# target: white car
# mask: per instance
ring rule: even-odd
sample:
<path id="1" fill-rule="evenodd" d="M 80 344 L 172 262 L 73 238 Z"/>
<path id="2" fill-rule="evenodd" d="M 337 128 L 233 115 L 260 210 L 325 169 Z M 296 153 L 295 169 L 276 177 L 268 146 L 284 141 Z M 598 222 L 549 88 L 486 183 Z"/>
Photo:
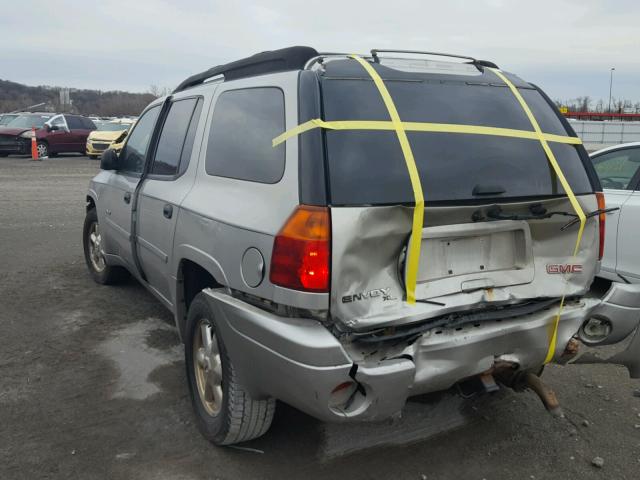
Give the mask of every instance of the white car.
<path id="1" fill-rule="evenodd" d="M 609 213 L 606 221 L 605 250 L 601 266 L 600 277 L 614 281 L 624 281 L 628 283 L 640 283 L 640 257 L 637 243 L 640 239 L 640 142 L 634 142 L 607 148 L 592 153 L 591 157 L 605 194 L 606 208 L 616 207 L 620 209 Z"/>

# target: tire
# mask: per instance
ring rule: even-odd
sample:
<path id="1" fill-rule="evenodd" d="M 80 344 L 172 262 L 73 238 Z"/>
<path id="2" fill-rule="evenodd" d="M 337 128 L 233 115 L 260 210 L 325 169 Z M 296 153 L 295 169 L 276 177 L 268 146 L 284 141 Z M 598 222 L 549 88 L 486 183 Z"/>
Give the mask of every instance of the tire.
<path id="1" fill-rule="evenodd" d="M 9 154 L 7 153 L 0 153 L 0 157 L 5 158 L 3 157 L 8 157 Z"/>
<path id="2" fill-rule="evenodd" d="M 99 234 L 99 227 L 96 209 L 94 207 L 87 212 L 84 223 L 83 232 L 83 243 L 85 260 L 90 274 L 97 283 L 105 285 L 117 283 L 127 277 L 128 273 L 123 267 L 108 265 L 101 251 L 101 238 Z M 92 234 L 97 236 L 97 246 L 94 240 L 91 239 Z M 96 247 L 100 252 L 99 257 L 95 251 Z"/>
<path id="3" fill-rule="evenodd" d="M 275 410 L 275 399 L 271 398 L 260 400 L 253 399 L 239 382 L 223 341 L 216 328 L 214 315 L 202 291 L 194 299 L 189 308 L 186 327 L 185 358 L 188 383 L 196 419 L 196 425 L 205 438 L 216 445 L 227 445 L 247 441 L 261 436 L 266 433 L 271 424 Z M 211 348 L 206 348 L 202 326 L 208 331 Z M 218 396 L 213 393 L 213 388 L 206 388 L 212 384 L 219 385 Z M 209 381 L 204 380 L 205 376 L 214 379 Z M 208 370 L 203 366 L 207 361 Z"/>
<path id="4" fill-rule="evenodd" d="M 49 153 L 48 144 L 45 142 L 39 141 L 38 140 L 37 145 L 38 158 L 48 157 Z"/>

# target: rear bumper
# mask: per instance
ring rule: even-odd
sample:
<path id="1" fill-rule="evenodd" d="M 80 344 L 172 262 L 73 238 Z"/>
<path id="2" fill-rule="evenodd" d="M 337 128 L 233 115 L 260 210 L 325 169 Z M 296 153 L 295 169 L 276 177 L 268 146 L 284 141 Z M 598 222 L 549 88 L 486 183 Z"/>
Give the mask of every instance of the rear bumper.
<path id="1" fill-rule="evenodd" d="M 399 412 L 410 396 L 446 389 L 463 379 L 489 370 L 497 360 L 516 362 L 523 369 L 539 368 L 544 362 L 549 344 L 549 328 L 557 312 L 555 307 L 511 320 L 490 321 L 451 330 L 437 329 L 426 332 L 411 345 L 394 349 L 376 357 L 384 360 L 370 360 L 352 344 L 344 345 L 318 322 L 311 320 L 279 317 L 247 304 L 220 291 L 208 290 L 207 295 L 214 312 L 219 330 L 242 383 L 254 397 L 275 397 L 317 418 L 326 421 L 372 420 L 387 418 Z M 611 343 L 631 336 L 640 319 L 640 286 L 615 284 L 603 299 L 587 298 L 567 303 L 559 324 L 555 359 L 559 359 L 570 339 L 577 334 L 585 321 L 593 315 L 607 319 L 612 325 L 611 334 L 600 344 Z M 347 409 L 330 407 L 331 393 L 335 387 L 354 378 L 366 394 L 357 393 Z M 640 332 L 635 342 L 640 353 Z"/>

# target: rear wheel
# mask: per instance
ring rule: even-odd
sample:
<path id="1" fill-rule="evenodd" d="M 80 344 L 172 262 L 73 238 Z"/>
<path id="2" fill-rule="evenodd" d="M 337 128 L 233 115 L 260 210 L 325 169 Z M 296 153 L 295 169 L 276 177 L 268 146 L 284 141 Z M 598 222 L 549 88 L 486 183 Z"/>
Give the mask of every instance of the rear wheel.
<path id="1" fill-rule="evenodd" d="M 203 436 L 213 443 L 219 445 L 226 445 L 251 440 L 264 434 L 270 427 L 275 410 L 275 399 L 269 398 L 261 400 L 253 399 L 239 382 L 232 362 L 228 355 L 223 341 L 216 327 L 214 316 L 204 294 L 199 292 L 189 307 L 186 330 L 185 356 L 188 382 L 196 418 L 196 423 Z"/>
<path id="2" fill-rule="evenodd" d="M 85 259 L 87 266 L 92 277 L 97 283 L 104 284 L 112 284 L 120 281 L 127 276 L 127 270 L 121 267 L 107 265 L 102 245 L 102 237 L 95 207 L 87 212 L 84 223 L 83 234 L 83 243 Z"/>

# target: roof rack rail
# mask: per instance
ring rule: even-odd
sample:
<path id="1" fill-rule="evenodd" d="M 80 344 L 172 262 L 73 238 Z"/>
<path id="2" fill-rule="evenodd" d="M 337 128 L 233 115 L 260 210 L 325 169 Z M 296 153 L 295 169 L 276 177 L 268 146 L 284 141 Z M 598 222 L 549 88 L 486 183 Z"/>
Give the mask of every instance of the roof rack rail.
<path id="1" fill-rule="evenodd" d="M 304 67 L 305 70 L 311 69 L 315 64 L 323 64 L 324 59 L 333 57 L 346 58 L 350 57 L 352 55 L 351 53 L 333 52 L 319 52 L 318 55 L 308 60 Z M 367 56 L 363 56 L 366 58 L 371 58 Z"/>
<path id="2" fill-rule="evenodd" d="M 492 62 L 484 60 L 478 60 L 472 57 L 455 54 L 451 54 L 439 52 L 422 51 L 412 50 L 376 49 L 371 49 L 371 55 L 376 63 L 380 63 L 379 53 L 391 53 L 414 54 L 440 56 L 468 60 L 468 63 L 478 66 L 483 66 L 487 67 L 498 68 L 496 64 Z"/>
<path id="3" fill-rule="evenodd" d="M 391 53 L 414 54 L 442 56 L 456 58 L 465 59 L 476 63 L 476 59 L 472 57 L 459 55 L 455 54 L 451 54 L 436 52 L 425 51 L 409 50 L 402 50 L 380 49 L 372 49 L 371 54 L 374 60 L 379 64 L 379 58 L 378 53 Z"/>
<path id="4" fill-rule="evenodd" d="M 303 69 L 306 63 L 312 58 L 318 56 L 318 52 L 310 47 L 298 46 L 276 50 L 261 52 L 250 57 L 213 67 L 203 72 L 191 76 L 182 82 L 172 93 L 176 93 L 203 83 L 212 77 L 223 75 L 225 80 L 237 79 L 264 74 Z"/>

